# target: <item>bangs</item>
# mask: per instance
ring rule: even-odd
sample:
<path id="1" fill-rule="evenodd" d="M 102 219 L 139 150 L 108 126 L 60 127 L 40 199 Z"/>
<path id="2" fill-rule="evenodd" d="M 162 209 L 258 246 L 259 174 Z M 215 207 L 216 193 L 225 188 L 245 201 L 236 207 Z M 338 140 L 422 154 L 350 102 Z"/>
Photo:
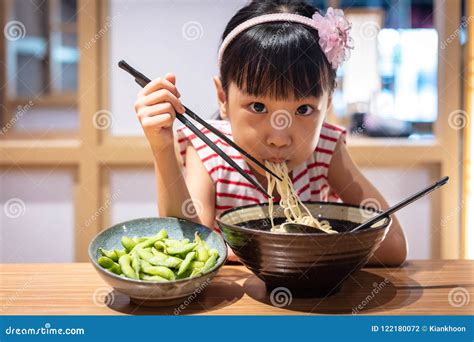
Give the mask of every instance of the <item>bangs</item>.
<path id="1" fill-rule="evenodd" d="M 230 82 L 234 82 L 241 91 L 256 97 L 268 97 L 278 100 L 292 99 L 297 100 L 312 96 L 319 98 L 325 91 L 332 92 L 335 86 L 335 72 L 326 59 L 318 43 L 317 31 L 297 23 L 280 22 L 255 26 L 244 32 L 233 42 L 228 46 L 223 57 L 221 72 L 224 89 L 227 93 Z"/>

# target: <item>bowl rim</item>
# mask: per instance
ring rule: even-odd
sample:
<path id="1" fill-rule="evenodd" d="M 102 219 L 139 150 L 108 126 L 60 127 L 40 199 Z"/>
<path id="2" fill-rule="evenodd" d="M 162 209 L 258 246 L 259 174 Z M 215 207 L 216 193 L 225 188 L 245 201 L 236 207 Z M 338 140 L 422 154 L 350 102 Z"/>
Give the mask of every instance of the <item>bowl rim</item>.
<path id="1" fill-rule="evenodd" d="M 88 255 L 90 261 L 96 269 L 105 274 L 119 280 L 128 281 L 128 282 L 143 285 L 158 285 L 165 284 L 167 285 L 186 282 L 193 281 L 206 277 L 214 273 L 225 264 L 228 256 L 227 245 L 222 235 L 218 233 L 209 227 L 185 219 L 173 217 L 142 217 L 117 223 L 109 227 L 98 232 L 90 242 L 88 248 Z M 149 281 L 133 279 L 120 276 L 101 267 L 92 255 L 92 245 L 99 236 L 108 230 L 120 225 L 143 219 L 151 219 L 160 220 L 165 219 L 173 221 L 182 221 L 190 223 L 196 226 L 202 227 L 211 231 L 211 233 L 215 233 L 223 243 L 225 252 L 224 257 L 220 263 L 216 263 L 208 272 L 200 276 L 192 278 L 186 278 L 168 281 L 167 282 Z"/>
<path id="2" fill-rule="evenodd" d="M 291 236 L 295 237 L 300 236 L 300 237 L 313 236 L 328 236 L 326 237 L 345 235 L 351 235 L 355 236 L 389 228 L 392 222 L 392 218 L 389 216 L 385 217 L 386 222 L 377 227 L 373 227 L 357 231 L 352 233 L 350 232 L 345 232 L 337 234 L 313 233 L 292 233 L 274 232 L 261 230 L 225 223 L 221 219 L 223 216 L 239 210 L 254 207 L 259 207 L 268 206 L 268 203 L 261 203 L 257 204 L 252 204 L 231 208 L 224 211 L 216 218 L 216 222 L 220 225 L 230 226 L 234 229 L 244 232 L 252 232 L 271 235 L 274 236 Z M 349 207 L 358 209 L 363 208 L 380 214 L 382 211 L 378 209 L 351 204 L 348 204 L 336 202 L 310 201 L 302 201 L 303 204 L 317 204 L 329 206 Z"/>

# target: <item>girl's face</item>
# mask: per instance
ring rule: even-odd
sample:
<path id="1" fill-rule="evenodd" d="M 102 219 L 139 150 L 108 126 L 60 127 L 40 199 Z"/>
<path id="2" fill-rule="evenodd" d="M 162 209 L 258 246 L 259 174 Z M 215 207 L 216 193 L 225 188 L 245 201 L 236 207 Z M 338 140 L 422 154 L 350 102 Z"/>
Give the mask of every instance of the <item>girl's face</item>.
<path id="1" fill-rule="evenodd" d="M 288 99 L 284 101 L 277 101 L 269 97 L 255 97 L 247 94 L 239 89 L 234 83 L 230 84 L 227 99 L 220 85 L 220 81 L 216 76 L 215 81 L 222 116 L 230 120 L 234 141 L 245 150 L 263 163 L 267 160 L 275 162 L 286 162 L 290 171 L 309 158 L 316 148 L 322 124 L 330 101 L 327 91 L 320 98 L 308 97 L 300 100 Z M 261 175 L 265 175 L 265 171 L 247 159 L 248 164 Z"/>

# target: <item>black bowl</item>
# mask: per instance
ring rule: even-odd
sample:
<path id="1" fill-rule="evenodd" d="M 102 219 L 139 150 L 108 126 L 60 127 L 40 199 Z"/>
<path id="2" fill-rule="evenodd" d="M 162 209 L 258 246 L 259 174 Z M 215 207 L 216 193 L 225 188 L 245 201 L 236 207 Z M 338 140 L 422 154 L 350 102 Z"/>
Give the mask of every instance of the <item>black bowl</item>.
<path id="1" fill-rule="evenodd" d="M 319 202 L 304 202 L 314 217 L 328 220 L 339 234 L 326 234 L 317 230 L 313 233 L 279 233 L 270 231 L 271 226 L 268 211 L 268 204 L 250 205 L 231 209 L 224 212 L 217 218 L 217 222 L 227 242 L 241 262 L 266 283 L 268 291 L 278 287 L 286 287 L 296 296 L 324 296 L 336 292 L 349 275 L 363 267 L 385 237 L 391 223 L 391 218 L 385 218 L 369 228 L 350 233 L 352 228 L 376 215 L 378 211 L 368 208 L 337 203 Z M 276 224 L 284 222 L 283 212 L 275 205 L 274 215 Z"/>

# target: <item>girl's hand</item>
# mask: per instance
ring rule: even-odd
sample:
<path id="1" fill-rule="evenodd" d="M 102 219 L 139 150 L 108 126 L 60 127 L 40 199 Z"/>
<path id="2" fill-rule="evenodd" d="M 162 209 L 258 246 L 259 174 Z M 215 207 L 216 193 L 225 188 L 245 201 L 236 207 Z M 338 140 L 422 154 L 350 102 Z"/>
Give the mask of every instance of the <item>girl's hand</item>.
<path id="1" fill-rule="evenodd" d="M 175 85 L 176 81 L 174 74 L 169 73 L 163 78 L 158 78 L 152 81 L 138 93 L 134 108 L 148 141 L 154 151 L 173 144 L 173 133 L 172 126 L 177 112 L 184 114 L 185 110 L 179 99 L 181 95 Z"/>

